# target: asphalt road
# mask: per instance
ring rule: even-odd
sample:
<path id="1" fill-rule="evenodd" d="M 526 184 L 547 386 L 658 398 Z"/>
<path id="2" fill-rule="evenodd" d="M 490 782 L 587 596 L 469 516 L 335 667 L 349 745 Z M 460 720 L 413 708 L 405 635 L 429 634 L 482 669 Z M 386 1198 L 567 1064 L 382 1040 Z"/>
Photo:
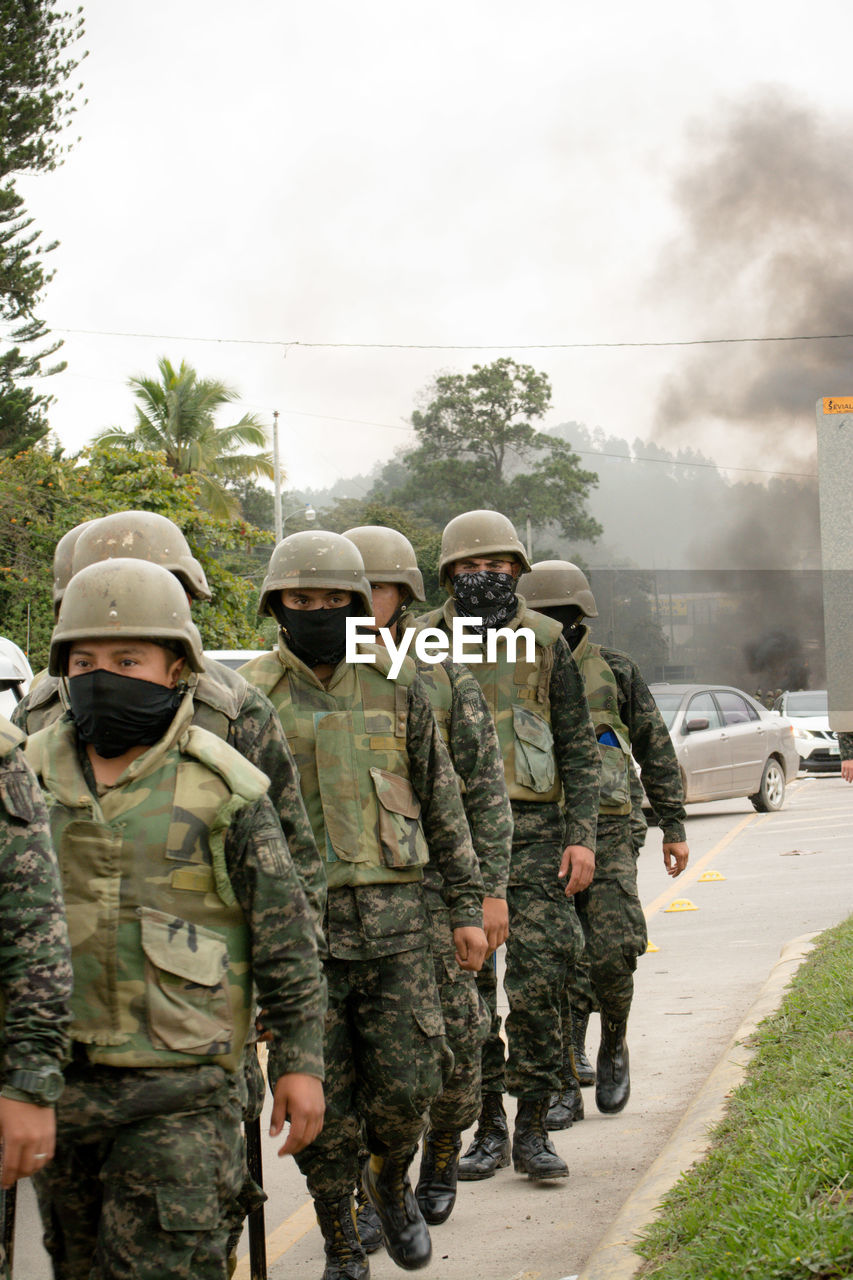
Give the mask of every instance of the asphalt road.
<path id="1" fill-rule="evenodd" d="M 419 1274 L 427 1280 L 560 1280 L 577 1274 L 643 1171 L 652 1163 L 738 1027 L 786 941 L 834 925 L 853 911 L 853 789 L 836 776 L 801 777 L 789 787 L 785 808 L 776 814 L 758 815 L 746 799 L 690 807 L 688 821 L 690 867 L 677 881 L 664 876 L 659 831 L 651 829 L 640 862 L 640 895 L 648 911 L 650 940 L 658 949 L 640 960 L 629 1037 L 632 1061 L 632 1097 L 625 1111 L 615 1118 L 598 1115 L 591 1090 L 585 1090 L 586 1120 L 553 1137 L 558 1151 L 570 1164 L 571 1178 L 554 1184 L 539 1185 L 506 1169 L 487 1182 L 461 1184 L 457 1207 L 448 1223 L 433 1230 L 433 1262 Z M 290 1159 L 278 1161 L 273 1141 L 265 1137 L 269 1273 L 272 1280 L 320 1280 L 323 1268 L 321 1239 L 300 1173 Z M 37 1280 L 50 1277 L 28 1183 L 21 1188 L 15 1275 Z M 382 1250 L 370 1260 L 373 1280 L 390 1280 L 401 1275 Z M 697 910 L 667 911 L 672 899 L 687 899 Z M 598 1034 L 592 1018 L 588 1048 L 593 1058 Z M 236 1274 L 245 1280 L 250 1274 L 244 1257 Z M 705 872 L 717 872 L 723 879 L 700 880 Z"/>

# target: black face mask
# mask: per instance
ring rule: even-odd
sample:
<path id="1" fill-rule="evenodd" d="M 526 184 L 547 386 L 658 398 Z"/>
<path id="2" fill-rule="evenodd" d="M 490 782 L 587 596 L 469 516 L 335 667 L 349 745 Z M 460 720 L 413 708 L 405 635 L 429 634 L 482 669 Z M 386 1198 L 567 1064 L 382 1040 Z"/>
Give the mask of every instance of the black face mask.
<path id="1" fill-rule="evenodd" d="M 538 611 L 559 622 L 563 629 L 563 635 L 571 651 L 575 648 L 582 638 L 584 626 L 584 615 L 579 613 L 577 605 L 566 605 L 544 608 Z"/>
<path id="2" fill-rule="evenodd" d="M 335 666 L 344 658 L 346 649 L 346 619 L 365 616 L 364 603 L 359 599 L 339 608 L 302 610 L 289 608 L 283 605 L 280 600 L 271 600 L 271 607 L 279 624 L 285 632 L 291 652 L 308 666 L 329 665 Z"/>
<path id="3" fill-rule="evenodd" d="M 182 693 L 159 684 L 101 670 L 96 670 L 69 678 L 68 687 L 72 715 L 80 740 L 92 745 L 99 756 L 109 759 L 120 755 L 131 747 L 153 745 L 165 734 L 182 700 Z"/>
<path id="4" fill-rule="evenodd" d="M 517 610 L 516 580 L 512 573 L 485 571 L 481 572 L 458 574 L 453 580 L 454 596 L 459 614 L 468 617 L 482 617 L 483 625 L 478 629 L 482 635 L 488 629 L 503 626 L 514 616 Z"/>

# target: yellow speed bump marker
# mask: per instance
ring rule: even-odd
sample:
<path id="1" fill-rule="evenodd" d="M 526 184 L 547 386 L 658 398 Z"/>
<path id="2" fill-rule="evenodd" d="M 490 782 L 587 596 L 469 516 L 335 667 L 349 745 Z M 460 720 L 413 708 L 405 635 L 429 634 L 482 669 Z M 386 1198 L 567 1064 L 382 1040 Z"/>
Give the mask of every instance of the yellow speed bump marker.
<path id="1" fill-rule="evenodd" d="M 650 953 L 657 952 L 661 949 L 649 940 L 647 944 L 646 953 Z"/>
<path id="2" fill-rule="evenodd" d="M 726 878 L 720 872 L 713 870 L 708 870 L 701 875 L 698 879 L 699 883 L 724 881 Z"/>
<path id="3" fill-rule="evenodd" d="M 699 909 L 689 899 L 675 899 L 665 909 L 665 913 L 674 912 L 694 911 Z"/>

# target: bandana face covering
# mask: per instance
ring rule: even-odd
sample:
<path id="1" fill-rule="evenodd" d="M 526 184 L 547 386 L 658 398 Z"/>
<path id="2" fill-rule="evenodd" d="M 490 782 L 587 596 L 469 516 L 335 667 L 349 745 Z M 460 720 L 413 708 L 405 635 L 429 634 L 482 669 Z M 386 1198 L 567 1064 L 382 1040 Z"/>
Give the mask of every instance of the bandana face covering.
<path id="1" fill-rule="evenodd" d="M 482 635 L 489 629 L 502 626 L 512 619 L 517 610 L 516 579 L 511 573 L 485 571 L 458 575 L 453 580 L 454 595 L 458 613 L 465 617 L 482 617 L 482 626 L 478 629 Z"/>
<path id="2" fill-rule="evenodd" d="M 176 690 L 156 683 L 102 670 L 96 670 L 69 678 L 67 682 L 72 715 L 81 741 L 92 745 L 99 756 L 108 759 L 117 757 L 132 747 L 153 745 L 165 734 L 182 700 L 182 695 Z"/>
<path id="3" fill-rule="evenodd" d="M 271 602 L 275 617 L 286 634 L 291 651 L 307 666 L 329 665 L 335 666 L 344 658 L 346 649 L 346 619 L 365 616 L 363 602 L 359 599 L 339 608 L 302 610 L 289 608 L 277 600 Z"/>

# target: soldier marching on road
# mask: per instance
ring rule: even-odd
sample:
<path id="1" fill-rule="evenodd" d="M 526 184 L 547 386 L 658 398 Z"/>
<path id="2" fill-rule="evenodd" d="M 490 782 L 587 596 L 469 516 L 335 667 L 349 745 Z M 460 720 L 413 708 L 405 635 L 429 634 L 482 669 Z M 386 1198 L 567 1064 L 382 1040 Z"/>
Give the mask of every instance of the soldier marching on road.
<path id="1" fill-rule="evenodd" d="M 677 760 L 668 731 L 638 667 L 628 655 L 592 643 L 584 619 L 599 616 L 584 572 L 568 561 L 541 561 L 520 579 L 519 588 L 531 606 L 559 622 L 582 676 L 602 761 L 595 879 L 575 900 L 586 942 L 583 958 L 571 974 L 563 997 L 562 1032 L 564 1050 L 563 1087 L 549 1114 L 549 1128 L 563 1127 L 577 1115 L 578 1097 L 568 1047 L 572 1043 L 581 1083 L 590 1083 L 593 1073 L 585 1053 L 585 1033 L 591 1010 L 601 1009 L 601 1043 L 594 1075 L 597 1107 L 604 1113 L 617 1113 L 625 1107 L 630 1093 L 629 1055 L 625 1033 L 633 995 L 633 972 L 647 945 L 646 922 L 637 891 L 636 853 L 632 833 L 632 754 L 639 762 L 642 785 L 663 830 L 663 859 L 669 875 L 678 876 L 688 863 L 688 847 L 685 841 L 683 792 Z"/>
<path id="2" fill-rule="evenodd" d="M 363 1134 L 370 1156 L 361 1172 L 391 1259 L 408 1270 L 427 1265 L 431 1255 L 429 1232 L 407 1177 L 424 1125 L 424 1116 L 441 1091 L 449 1063 L 424 905 L 423 869 L 431 856 L 440 870 L 459 964 L 472 971 L 480 968 L 487 946 L 482 927 L 482 884 L 452 766 L 412 663 L 407 662 L 393 679 L 386 650 L 372 645 L 366 663 L 345 661 L 347 619 L 372 615 L 371 595 L 360 553 L 349 539 L 326 531 L 287 536 L 274 550 L 262 589 L 260 610 L 274 616 L 281 627 L 277 651 L 250 661 L 242 672 L 273 700 L 298 763 L 303 794 L 318 844 L 325 855 L 328 881 L 325 964 L 329 1001 L 325 1035 L 327 1123 L 322 1135 L 298 1157 L 325 1237 L 325 1280 L 365 1280 L 370 1268 L 355 1226 L 353 1190 L 359 1179 L 358 1155 Z"/>

